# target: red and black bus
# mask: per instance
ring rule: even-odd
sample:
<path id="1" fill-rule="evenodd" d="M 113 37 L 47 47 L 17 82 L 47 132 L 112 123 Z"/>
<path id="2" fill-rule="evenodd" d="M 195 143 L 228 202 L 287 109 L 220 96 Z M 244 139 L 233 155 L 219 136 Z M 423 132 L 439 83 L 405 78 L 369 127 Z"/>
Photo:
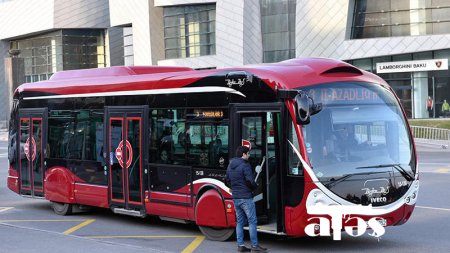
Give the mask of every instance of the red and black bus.
<path id="1" fill-rule="evenodd" d="M 254 168 L 265 160 L 258 182 L 255 198 L 260 232 L 292 236 L 303 236 L 310 217 L 306 206 L 321 203 L 327 205 L 372 205 L 387 226 L 402 224 L 408 220 L 416 202 L 419 183 L 415 148 L 406 117 L 397 97 L 387 83 L 377 76 L 337 60 L 312 58 L 290 60 L 279 63 L 198 71 L 183 67 L 115 67 L 59 72 L 46 81 L 22 84 L 15 92 L 9 127 L 9 189 L 21 195 L 50 200 L 56 214 L 67 215 L 81 205 L 108 208 L 117 213 L 142 217 L 151 215 L 174 221 L 194 222 L 209 239 L 224 240 L 232 235 L 236 223 L 231 191 L 224 183 L 226 169 L 236 147 L 244 143 L 251 146 L 250 162 Z M 366 221 L 372 217 L 362 216 Z"/>

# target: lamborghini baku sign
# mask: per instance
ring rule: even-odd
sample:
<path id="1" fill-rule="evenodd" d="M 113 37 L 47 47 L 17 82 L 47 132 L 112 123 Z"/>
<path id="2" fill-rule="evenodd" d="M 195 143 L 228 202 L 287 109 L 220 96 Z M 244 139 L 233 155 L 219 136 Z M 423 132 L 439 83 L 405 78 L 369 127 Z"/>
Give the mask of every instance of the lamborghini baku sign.
<path id="1" fill-rule="evenodd" d="M 431 60 L 405 61 L 395 62 L 385 62 L 376 64 L 377 68 L 377 73 L 389 73 L 406 72 L 429 71 L 444 70 L 448 70 L 448 59 L 433 59 Z"/>

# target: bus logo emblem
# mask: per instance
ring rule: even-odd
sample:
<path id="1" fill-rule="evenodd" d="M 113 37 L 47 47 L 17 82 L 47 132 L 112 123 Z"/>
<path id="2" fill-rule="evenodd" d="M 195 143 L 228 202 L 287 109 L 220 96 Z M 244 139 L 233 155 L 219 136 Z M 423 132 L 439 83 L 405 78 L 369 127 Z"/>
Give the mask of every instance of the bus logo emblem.
<path id="1" fill-rule="evenodd" d="M 29 137 L 24 145 L 24 152 L 28 160 L 30 161 L 30 139 Z M 31 159 L 31 161 L 33 161 L 35 160 L 36 152 L 36 144 L 34 138 L 35 137 L 31 137 L 31 146 L 32 144 L 31 150 L 32 154 Z"/>
<path id="2" fill-rule="evenodd" d="M 251 146 L 252 146 L 250 141 L 243 139 L 241 141 L 241 145 L 249 148 L 249 150 L 251 150 Z"/>
<path id="3" fill-rule="evenodd" d="M 123 145 L 123 140 L 122 140 L 116 149 L 115 155 L 121 167 L 124 168 L 124 161 L 123 156 L 124 158 Z M 126 159 L 126 167 L 129 168 L 131 164 L 133 155 L 132 148 L 132 147 L 129 141 L 127 139 L 126 142 L 126 147 L 128 156 L 125 155 Z"/>

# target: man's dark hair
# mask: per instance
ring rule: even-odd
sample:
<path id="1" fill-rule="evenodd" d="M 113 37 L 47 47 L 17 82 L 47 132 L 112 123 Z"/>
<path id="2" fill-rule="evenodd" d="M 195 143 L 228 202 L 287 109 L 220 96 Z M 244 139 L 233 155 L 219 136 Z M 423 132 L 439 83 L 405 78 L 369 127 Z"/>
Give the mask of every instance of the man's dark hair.
<path id="1" fill-rule="evenodd" d="M 238 157 L 242 157 L 243 154 L 245 153 L 245 154 L 249 152 L 249 148 L 245 146 L 239 146 L 238 148 L 237 146 L 236 152 L 236 156 Z"/>

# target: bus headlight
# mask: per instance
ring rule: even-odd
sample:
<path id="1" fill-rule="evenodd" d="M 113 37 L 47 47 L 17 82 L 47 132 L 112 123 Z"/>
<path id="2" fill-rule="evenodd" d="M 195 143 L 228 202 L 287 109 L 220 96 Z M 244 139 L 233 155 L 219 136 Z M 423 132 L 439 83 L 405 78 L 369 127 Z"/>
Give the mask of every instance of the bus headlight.
<path id="1" fill-rule="evenodd" d="M 414 205 L 416 203 L 419 189 L 419 180 L 415 180 L 417 181 L 413 182 L 412 187 L 415 189 L 410 189 L 409 194 L 406 195 L 404 199 L 405 203 L 408 205 Z"/>
<path id="2" fill-rule="evenodd" d="M 320 190 L 318 189 L 313 189 L 308 195 L 306 202 L 306 206 L 314 206 L 318 204 L 327 206 L 334 205 L 338 205 L 338 203 L 329 197 Z"/>

